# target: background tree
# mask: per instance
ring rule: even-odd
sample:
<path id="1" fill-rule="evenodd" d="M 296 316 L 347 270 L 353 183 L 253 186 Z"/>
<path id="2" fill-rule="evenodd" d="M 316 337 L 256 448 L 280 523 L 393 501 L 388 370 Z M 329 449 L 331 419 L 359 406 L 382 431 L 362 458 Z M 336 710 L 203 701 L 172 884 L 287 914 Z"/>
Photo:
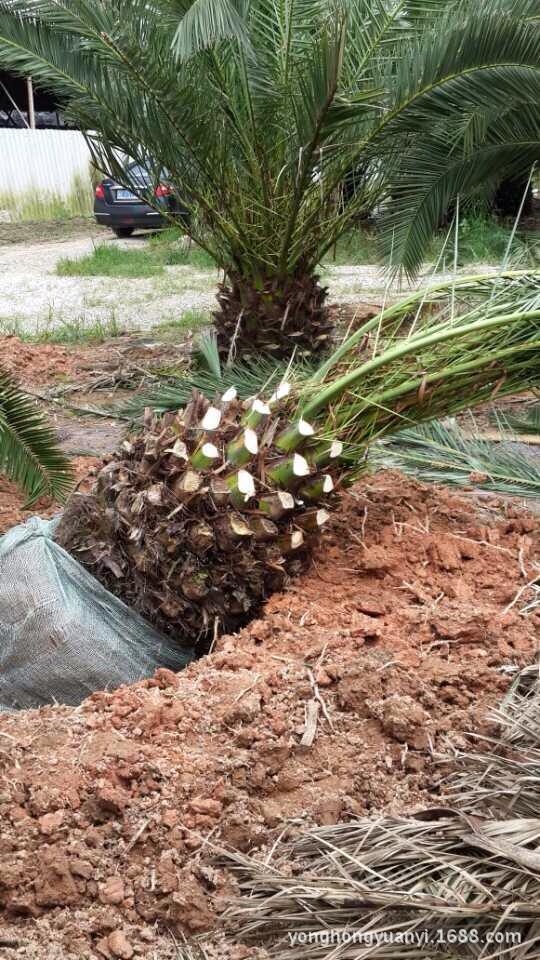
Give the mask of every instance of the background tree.
<path id="1" fill-rule="evenodd" d="M 215 322 L 223 354 L 267 352 L 272 355 L 305 355 L 328 346 L 330 324 L 317 271 L 320 261 L 363 212 L 394 197 L 394 210 L 382 234 L 390 262 L 414 273 L 452 195 L 473 190 L 491 175 L 527 169 L 538 154 L 537 104 L 540 98 L 539 37 L 535 0 L 493 0 L 481 4 L 465 0 L 4 0 L 0 4 L 0 64 L 54 91 L 65 105 L 66 119 L 85 132 L 96 164 L 128 187 L 122 154 L 151 165 L 157 182 L 164 167 L 192 212 L 189 233 L 225 270 Z M 343 182 L 358 170 L 353 197 L 342 203 Z M 501 117 L 510 104 L 521 112 L 520 129 Z"/>

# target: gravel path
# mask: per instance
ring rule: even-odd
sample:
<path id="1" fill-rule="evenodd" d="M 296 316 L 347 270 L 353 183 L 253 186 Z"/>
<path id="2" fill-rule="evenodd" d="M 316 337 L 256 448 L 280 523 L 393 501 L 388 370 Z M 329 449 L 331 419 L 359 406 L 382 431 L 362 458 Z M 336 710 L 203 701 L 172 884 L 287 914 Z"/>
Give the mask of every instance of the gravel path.
<path id="1" fill-rule="evenodd" d="M 209 308 L 213 306 L 216 273 L 195 271 L 189 266 L 167 268 L 166 275 L 140 279 L 97 277 L 60 277 L 55 274 L 56 262 L 63 257 L 80 257 L 92 250 L 92 238 L 84 238 L 50 243 L 22 244 L 0 247 L 0 327 L 11 328 L 16 332 L 34 333 L 66 323 L 81 322 L 90 324 L 97 321 L 109 322 L 113 319 L 124 329 L 147 329 L 159 323 L 176 319 L 188 308 Z M 131 244 L 143 244 L 143 240 L 135 237 Z"/>
<path id="2" fill-rule="evenodd" d="M 186 309 L 212 309 L 215 303 L 217 275 L 215 271 L 198 271 L 189 266 L 167 267 L 165 275 L 143 279 L 95 277 L 60 277 L 55 274 L 55 265 L 60 257 L 79 257 L 91 251 L 94 241 L 91 236 L 52 242 L 28 243 L 0 246 L 0 332 L 35 333 L 70 323 L 87 324 L 115 321 L 124 329 L 148 329 L 160 323 L 178 319 Z M 362 300 L 380 300 L 384 290 L 384 281 L 378 266 L 332 266 L 324 271 L 324 281 L 330 287 L 330 301 L 351 302 Z M 136 236 L 128 241 L 111 240 L 106 242 L 143 246 L 144 236 Z M 480 273 L 481 267 L 474 267 Z"/>

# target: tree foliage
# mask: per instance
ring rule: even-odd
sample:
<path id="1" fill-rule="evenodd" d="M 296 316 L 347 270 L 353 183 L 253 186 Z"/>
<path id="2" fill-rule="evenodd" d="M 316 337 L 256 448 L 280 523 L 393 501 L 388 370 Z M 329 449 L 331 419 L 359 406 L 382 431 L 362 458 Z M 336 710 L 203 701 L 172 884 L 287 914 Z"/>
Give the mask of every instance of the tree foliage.
<path id="1" fill-rule="evenodd" d="M 32 78 L 62 98 L 68 120 L 86 131 L 96 164 L 127 186 L 123 155 L 152 164 L 156 181 L 165 166 L 191 209 L 191 235 L 211 252 L 227 273 L 257 287 L 267 278 L 309 273 L 358 216 L 383 202 L 388 208 L 383 237 L 387 260 L 413 274 L 419 267 L 430 236 L 452 196 L 477 190 L 485 182 L 529 167 L 539 155 L 540 47 L 536 0 L 493 0 L 480 4 L 471 0 L 33 0 L 0 1 L 0 64 Z M 352 178 L 354 189 L 346 204 L 342 202 L 343 182 Z"/>

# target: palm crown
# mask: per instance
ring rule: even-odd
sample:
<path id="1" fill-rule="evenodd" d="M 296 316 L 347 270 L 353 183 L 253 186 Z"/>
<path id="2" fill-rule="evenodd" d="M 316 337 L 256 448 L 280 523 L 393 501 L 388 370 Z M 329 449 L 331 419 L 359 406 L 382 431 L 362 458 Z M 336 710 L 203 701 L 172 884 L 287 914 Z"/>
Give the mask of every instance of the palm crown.
<path id="1" fill-rule="evenodd" d="M 222 350 L 234 352 L 249 348 L 280 354 L 297 347 L 297 354 L 326 346 L 330 331 L 325 308 L 325 293 L 316 280 L 317 263 L 360 214 L 383 202 L 387 207 L 381 235 L 390 261 L 412 273 L 418 268 L 432 232 L 455 192 L 464 194 L 508 170 L 527 169 L 539 154 L 537 106 L 540 94 L 539 33 L 532 0 L 495 0 L 481 5 L 466 0 L 142 0 L 3 0 L 0 4 L 0 62 L 56 91 L 65 104 L 68 119 L 85 131 L 97 166 L 128 186 L 124 156 L 152 165 L 156 182 L 165 167 L 191 213 L 188 232 L 213 255 L 226 274 L 219 296 L 218 333 Z"/>

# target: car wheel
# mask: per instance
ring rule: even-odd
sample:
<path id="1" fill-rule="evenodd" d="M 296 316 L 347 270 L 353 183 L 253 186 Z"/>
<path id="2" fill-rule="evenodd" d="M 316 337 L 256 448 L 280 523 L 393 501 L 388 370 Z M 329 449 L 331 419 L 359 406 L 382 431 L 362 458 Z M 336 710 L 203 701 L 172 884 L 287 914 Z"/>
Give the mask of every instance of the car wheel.
<path id="1" fill-rule="evenodd" d="M 134 227 L 113 227 L 113 231 L 118 238 L 127 238 L 131 236 L 134 231 Z"/>

